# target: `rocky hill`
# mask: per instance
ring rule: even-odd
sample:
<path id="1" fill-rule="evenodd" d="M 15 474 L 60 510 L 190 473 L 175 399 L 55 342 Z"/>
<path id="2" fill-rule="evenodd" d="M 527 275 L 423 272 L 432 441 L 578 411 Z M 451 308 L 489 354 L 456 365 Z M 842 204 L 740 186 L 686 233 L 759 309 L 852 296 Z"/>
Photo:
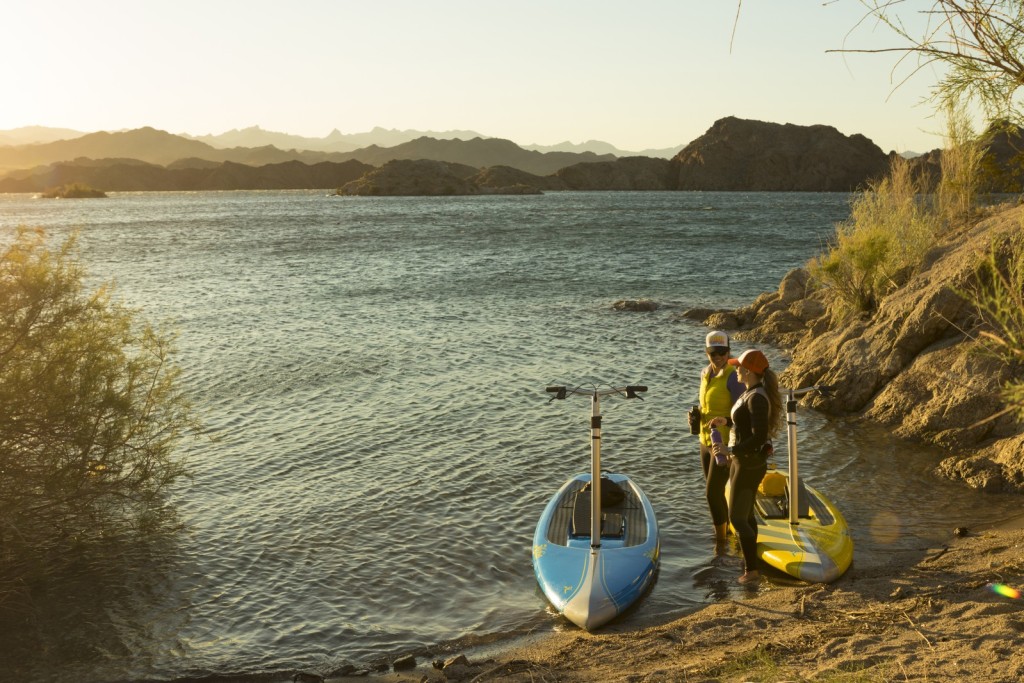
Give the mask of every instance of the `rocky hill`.
<path id="1" fill-rule="evenodd" d="M 851 191 L 862 187 L 866 180 L 884 175 L 888 169 L 890 157 L 864 135 L 845 136 L 833 127 L 821 125 L 807 126 L 771 123 L 727 117 L 719 120 L 702 136 L 689 144 L 671 160 L 678 165 L 678 190 L 815 191 Z"/>
<path id="2" fill-rule="evenodd" d="M 885 298 L 874 315 L 832 325 L 820 293 L 807 288 L 807 272 L 798 269 L 785 276 L 778 291 L 764 294 L 747 307 L 735 311 L 715 313 L 705 319 L 706 325 L 734 330 L 738 339 L 767 342 L 792 350 L 792 361 L 782 376 L 785 387 L 832 383 L 839 388 L 831 398 L 814 397 L 811 405 L 827 413 L 872 420 L 890 428 L 894 437 L 923 440 L 948 450 L 949 457 L 937 465 L 936 472 L 983 490 L 1024 492 L 1024 427 L 1002 412 L 999 389 L 1007 379 L 1022 372 L 987 355 L 978 339 L 979 317 L 974 307 L 957 293 L 976 281 L 978 264 L 993 243 L 1002 245 L 1024 225 L 1024 207 L 1002 208 L 988 218 L 948 236 L 930 252 L 921 268 L 904 286 Z"/>
<path id="3" fill-rule="evenodd" d="M 29 144 L 47 143 L 65 139 L 70 139 L 83 136 L 84 132 L 71 129 L 40 126 L 26 126 L 18 128 L 0 131 L 0 145 L 7 145 L 11 146 Z"/>
<path id="4" fill-rule="evenodd" d="M 243 129 L 234 129 L 217 135 L 185 136 L 205 143 L 217 148 L 254 147 L 273 146 L 284 151 L 288 149 L 327 152 L 349 152 L 373 145 L 389 147 L 404 143 L 424 136 L 440 139 L 461 139 L 466 140 L 482 136 L 478 133 L 466 130 L 430 131 L 399 130 L 376 127 L 365 133 L 344 134 L 336 129 L 322 139 L 265 130 L 257 125 Z"/>
<path id="5" fill-rule="evenodd" d="M 310 165 L 295 161 L 257 166 L 228 162 L 207 162 L 203 165 L 170 168 L 129 159 L 112 159 L 99 161 L 82 159 L 10 175 L 0 179 L 0 192 L 39 193 L 54 187 L 73 184 L 82 184 L 108 191 L 193 191 L 216 190 L 289 189 L 334 189 L 371 171 L 372 167 L 357 161 L 338 163 L 324 162 Z"/>
<path id="6" fill-rule="evenodd" d="M 596 161 L 610 161 L 616 158 L 611 155 L 597 155 L 589 152 L 583 153 L 555 152 L 544 153 L 526 150 L 508 140 L 475 138 L 471 140 L 445 140 L 424 137 L 389 148 L 369 147 L 350 153 L 349 157 L 374 166 L 380 166 L 395 159 L 428 159 L 472 166 L 478 169 L 499 165 L 512 167 L 531 174 L 543 176 L 554 173 L 560 169 L 574 164 Z"/>
<path id="7" fill-rule="evenodd" d="M 578 164 L 561 169 L 554 174 L 568 189 L 585 190 L 825 191 L 847 192 L 861 188 L 870 180 L 885 175 L 891 158 L 863 135 L 845 136 L 834 128 L 822 125 L 804 126 L 771 123 L 727 117 L 718 121 L 703 135 L 692 142 L 670 160 L 641 157 L 625 158 L 602 162 Z"/>
<path id="8" fill-rule="evenodd" d="M 539 194 L 540 190 L 532 183 L 536 176 L 506 167 L 493 167 L 481 171 L 471 166 L 449 162 L 421 159 L 403 159 L 391 161 L 342 186 L 337 191 L 338 195 L 385 196 L 445 196 L 495 194 Z"/>
<path id="9" fill-rule="evenodd" d="M 1010 194 L 1024 192 L 1024 128 L 1004 122 L 999 122 L 985 131 L 982 139 L 985 140 L 985 152 L 981 160 L 978 175 L 978 188 L 981 193 Z M 913 173 L 925 191 L 934 192 L 941 178 L 942 150 L 937 149 L 909 159 Z"/>
<path id="10" fill-rule="evenodd" d="M 678 170 L 676 165 L 665 159 L 642 157 L 628 157 L 611 161 L 578 164 L 558 170 L 554 175 L 567 189 L 580 190 L 615 190 L 619 191 L 638 190 L 671 190 L 675 189 Z"/>
<path id="11" fill-rule="evenodd" d="M 423 137 L 391 147 L 372 146 L 345 153 L 301 150 L 283 150 L 274 146 L 217 148 L 198 140 L 187 138 L 151 128 L 143 128 L 130 131 L 114 133 L 100 132 L 42 144 L 0 146 L 0 170 L 9 172 L 83 159 L 129 158 L 160 166 L 181 165 L 184 159 L 198 160 L 205 164 L 230 162 L 257 166 L 297 161 L 310 165 L 325 162 L 341 163 L 354 160 L 377 167 L 395 159 L 428 159 L 467 164 L 479 168 L 495 165 L 503 165 L 540 175 L 546 175 L 566 166 L 583 162 L 615 159 L 612 155 L 602 156 L 591 153 L 552 152 L 546 153 L 526 150 L 509 141 L 500 139 L 444 140 Z"/>
<path id="12" fill-rule="evenodd" d="M 325 137 L 312 137 L 263 129 L 259 125 L 240 129 L 234 129 L 218 134 L 195 135 L 180 133 L 183 138 L 200 141 L 219 149 L 242 147 L 254 148 L 272 146 L 280 150 L 291 150 L 325 152 L 349 152 L 369 146 L 391 147 L 423 137 L 467 140 L 492 137 L 470 130 L 423 131 L 408 129 L 401 130 L 376 127 L 369 131 L 358 133 L 343 133 L 335 128 Z M 520 144 L 523 149 L 545 153 L 550 152 L 591 153 L 618 157 L 639 156 L 670 158 L 682 150 L 682 144 L 671 147 L 623 151 L 608 143 L 598 140 L 588 140 L 581 143 L 566 141 L 552 145 Z M 0 145 L 19 145 L 45 143 L 81 137 L 89 133 L 70 129 L 36 126 L 27 126 L 13 129 L 0 130 Z"/>

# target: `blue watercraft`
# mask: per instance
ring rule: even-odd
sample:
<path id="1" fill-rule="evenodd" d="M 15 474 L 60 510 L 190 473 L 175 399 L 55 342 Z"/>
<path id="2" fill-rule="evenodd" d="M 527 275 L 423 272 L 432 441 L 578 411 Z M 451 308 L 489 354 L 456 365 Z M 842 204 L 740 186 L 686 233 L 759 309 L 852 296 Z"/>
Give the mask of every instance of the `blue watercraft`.
<path id="1" fill-rule="evenodd" d="M 546 389 L 558 400 L 574 395 L 591 397 L 591 472 L 573 475 L 558 491 L 546 506 L 536 527 L 533 544 L 533 565 L 538 582 L 545 595 L 558 612 L 582 628 L 592 630 L 606 624 L 640 598 L 653 581 L 659 562 L 659 535 L 653 507 L 641 488 L 625 474 L 601 473 L 601 426 L 600 397 L 614 394 L 634 399 L 648 388 L 641 386 L 610 387 L 606 389 L 559 386 Z"/>

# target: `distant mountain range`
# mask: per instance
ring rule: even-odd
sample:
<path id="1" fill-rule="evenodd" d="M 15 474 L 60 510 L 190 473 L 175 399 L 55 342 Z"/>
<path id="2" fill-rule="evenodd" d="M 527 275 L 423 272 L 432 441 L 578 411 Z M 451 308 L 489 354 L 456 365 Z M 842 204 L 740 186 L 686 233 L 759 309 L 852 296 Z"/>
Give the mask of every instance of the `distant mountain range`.
<path id="1" fill-rule="evenodd" d="M 70 129 L 35 126 L 29 126 L 10 130 L 0 131 L 0 145 L 17 145 L 45 143 L 80 137 L 86 133 Z"/>
<path id="2" fill-rule="evenodd" d="M 846 136 L 831 126 L 797 126 L 725 117 L 670 159 L 644 156 L 619 157 L 609 153 L 529 150 L 498 138 L 442 139 L 425 136 L 388 147 L 373 145 L 346 152 L 282 149 L 274 145 L 217 147 L 203 141 L 148 128 L 114 133 L 91 133 L 76 138 L 36 144 L 0 146 L 0 192 L 38 192 L 67 183 L 83 183 L 104 191 L 278 189 L 345 189 L 345 193 L 378 195 L 431 194 L 518 193 L 558 190 L 641 190 L 852 191 L 884 173 L 891 158 L 863 135 Z"/>
<path id="3" fill-rule="evenodd" d="M 470 130 L 426 131 L 387 129 L 377 127 L 366 133 L 343 134 L 336 129 L 321 139 L 265 130 L 257 126 L 235 129 L 216 135 L 195 136 L 182 133 L 180 137 L 202 142 L 216 149 L 275 147 L 280 150 L 343 153 L 371 146 L 392 147 L 424 137 L 442 140 L 471 140 L 475 138 L 487 139 L 491 137 Z M 670 148 L 629 151 L 621 150 L 606 142 L 590 140 L 582 143 L 563 142 L 555 145 L 520 145 L 523 149 L 545 153 L 549 152 L 590 153 L 599 155 L 630 156 L 646 156 L 660 158 L 670 158 L 683 148 L 683 144 Z M 68 129 L 34 126 L 0 131 L 0 146 L 31 145 L 85 137 L 90 133 Z"/>
<path id="4" fill-rule="evenodd" d="M 333 152 L 289 149 L 283 150 L 275 146 L 215 148 L 206 142 L 187 138 L 151 128 L 142 128 L 130 131 L 90 133 L 76 138 L 36 144 L 0 146 L 0 173 L 12 174 L 58 163 L 86 159 L 132 159 L 161 166 L 200 167 L 215 163 L 230 162 L 256 166 L 297 161 L 307 164 L 326 162 L 342 163 L 353 160 L 376 166 L 398 159 L 427 159 L 464 164 L 480 168 L 504 164 L 536 175 L 546 175 L 566 166 L 584 162 L 612 160 L 618 157 L 610 154 L 598 155 L 591 152 L 542 152 L 527 150 L 509 141 L 496 138 L 463 140 L 423 137 L 389 147 L 373 145 L 348 152 Z"/>

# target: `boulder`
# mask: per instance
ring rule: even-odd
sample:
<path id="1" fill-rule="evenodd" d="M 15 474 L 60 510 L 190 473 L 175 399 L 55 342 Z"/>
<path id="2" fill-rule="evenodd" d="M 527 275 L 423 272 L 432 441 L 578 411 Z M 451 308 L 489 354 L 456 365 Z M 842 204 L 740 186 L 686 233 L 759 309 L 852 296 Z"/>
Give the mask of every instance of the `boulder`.
<path id="1" fill-rule="evenodd" d="M 414 669 L 417 664 L 416 657 L 410 654 L 400 657 L 394 661 L 392 666 L 395 671 L 404 671 Z"/>
<path id="2" fill-rule="evenodd" d="M 630 299 L 618 300 L 612 304 L 612 309 L 620 311 L 649 312 L 658 310 L 658 303 L 650 299 L 643 298 L 639 299 Z"/>

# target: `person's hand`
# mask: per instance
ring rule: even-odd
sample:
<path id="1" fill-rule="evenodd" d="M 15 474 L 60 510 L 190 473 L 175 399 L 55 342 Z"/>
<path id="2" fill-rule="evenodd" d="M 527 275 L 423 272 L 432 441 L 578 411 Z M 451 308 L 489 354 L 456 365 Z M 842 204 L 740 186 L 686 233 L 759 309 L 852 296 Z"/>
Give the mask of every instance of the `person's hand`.
<path id="1" fill-rule="evenodd" d="M 709 426 L 714 427 L 721 427 L 727 424 L 726 418 L 720 416 L 714 418 L 709 422 Z"/>
<path id="2" fill-rule="evenodd" d="M 713 456 L 718 457 L 723 456 L 727 456 L 728 454 L 725 448 L 722 444 L 714 443 L 711 447 L 711 452 Z"/>

